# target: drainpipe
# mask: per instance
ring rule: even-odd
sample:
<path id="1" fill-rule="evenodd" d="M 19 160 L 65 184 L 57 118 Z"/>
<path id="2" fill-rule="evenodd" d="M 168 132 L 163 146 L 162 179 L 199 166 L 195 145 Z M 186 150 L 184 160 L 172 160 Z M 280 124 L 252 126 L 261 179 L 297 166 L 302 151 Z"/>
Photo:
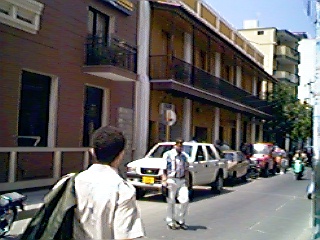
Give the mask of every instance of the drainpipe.
<path id="1" fill-rule="evenodd" d="M 149 51 L 150 29 L 150 18 L 151 12 L 150 5 L 149 1 L 139 0 L 138 35 L 138 41 L 137 39 L 138 47 L 137 67 L 138 81 L 136 82 L 135 97 L 135 124 L 134 129 L 133 152 L 133 158 L 136 159 L 142 158 L 145 154 L 147 150 L 148 133 L 149 123 L 149 115 L 150 93 L 150 85 L 148 72 L 149 68 Z"/>

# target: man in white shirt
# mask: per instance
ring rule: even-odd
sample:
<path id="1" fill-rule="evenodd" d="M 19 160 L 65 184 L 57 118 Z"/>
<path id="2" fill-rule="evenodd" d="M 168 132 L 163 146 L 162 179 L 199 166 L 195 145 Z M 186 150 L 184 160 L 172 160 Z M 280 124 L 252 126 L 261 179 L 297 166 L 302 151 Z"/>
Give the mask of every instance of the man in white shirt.
<path id="1" fill-rule="evenodd" d="M 94 149 L 94 153 L 96 157 L 96 162 L 85 171 L 79 173 L 75 179 L 75 189 L 77 201 L 77 207 L 75 211 L 73 237 L 77 240 L 87 240 L 92 239 L 96 240 L 109 239 L 134 239 L 142 237 L 145 235 L 142 222 L 139 211 L 136 204 L 135 188 L 121 177 L 118 172 L 118 168 L 123 160 L 125 143 L 125 139 L 122 133 L 118 129 L 111 127 L 102 127 L 94 132 L 92 139 Z"/>
<path id="2" fill-rule="evenodd" d="M 168 188 L 168 192 L 167 201 L 168 205 L 166 221 L 169 228 L 172 229 L 180 229 L 187 230 L 188 228 L 185 222 L 185 217 L 188 205 L 189 199 L 189 193 L 187 185 L 189 180 L 188 175 L 189 177 L 188 166 L 189 168 L 188 159 L 188 155 L 182 151 L 183 140 L 178 139 L 175 144 L 174 148 L 164 153 L 163 158 L 167 160 L 167 167 L 163 177 L 163 185 Z"/>

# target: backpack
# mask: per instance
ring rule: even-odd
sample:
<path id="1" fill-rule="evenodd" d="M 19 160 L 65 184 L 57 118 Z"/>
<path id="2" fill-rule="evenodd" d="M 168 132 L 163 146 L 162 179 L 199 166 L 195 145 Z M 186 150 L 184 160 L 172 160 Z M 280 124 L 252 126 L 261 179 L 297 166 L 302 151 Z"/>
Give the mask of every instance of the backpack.
<path id="1" fill-rule="evenodd" d="M 44 203 L 40 209 L 36 213 L 29 223 L 26 229 L 20 238 L 20 240 L 51 240 L 49 239 L 65 240 L 72 239 L 73 235 L 73 228 L 74 208 L 76 207 L 75 184 L 75 180 L 76 174 L 72 173 L 74 174 L 69 174 L 62 178 L 50 191 L 44 198 Z"/>

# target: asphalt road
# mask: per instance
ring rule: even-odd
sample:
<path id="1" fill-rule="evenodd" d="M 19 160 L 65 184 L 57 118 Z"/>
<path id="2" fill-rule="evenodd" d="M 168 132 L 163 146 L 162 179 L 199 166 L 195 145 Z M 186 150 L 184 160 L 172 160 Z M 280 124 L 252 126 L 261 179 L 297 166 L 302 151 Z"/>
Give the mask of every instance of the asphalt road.
<path id="1" fill-rule="evenodd" d="M 310 172 L 307 173 L 303 180 L 296 181 L 292 173 L 288 172 L 287 174 L 279 175 L 267 178 L 261 178 L 232 186 L 225 187 L 223 193 L 219 195 L 212 194 L 207 187 L 198 187 L 195 191 L 195 198 L 189 207 L 189 212 L 186 223 L 190 226 L 188 230 L 168 230 L 165 224 L 166 203 L 164 203 L 159 195 L 148 195 L 143 199 L 138 201 L 145 227 L 147 239 L 160 240 L 160 239 L 173 240 L 197 240 L 204 239 L 227 240 L 302 240 L 311 239 L 311 201 L 306 198 L 305 189 L 310 180 Z M 18 235 L 24 230 L 29 218 L 16 221 L 9 235 L 4 239 L 18 239 Z"/>

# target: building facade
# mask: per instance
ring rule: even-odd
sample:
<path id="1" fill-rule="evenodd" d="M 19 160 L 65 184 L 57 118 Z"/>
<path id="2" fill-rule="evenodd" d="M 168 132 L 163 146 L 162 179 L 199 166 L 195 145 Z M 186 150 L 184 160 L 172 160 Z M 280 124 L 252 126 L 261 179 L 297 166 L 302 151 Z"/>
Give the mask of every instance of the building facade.
<path id="1" fill-rule="evenodd" d="M 299 45 L 298 49 L 300 53 L 301 61 L 299 68 L 300 83 L 298 89 L 298 98 L 299 98 L 301 102 L 306 102 L 310 104 L 313 104 L 313 94 L 315 94 L 314 90 L 315 84 L 316 58 L 316 39 L 304 39 L 299 42 Z"/>
<path id="2" fill-rule="evenodd" d="M 89 160 L 88 148 L 92 131 L 103 125 L 110 124 L 122 128 L 128 140 L 128 149 L 126 159 L 132 159 L 132 145 L 134 122 L 135 87 L 137 80 L 137 1 L 120 0 L 116 1 L 93 0 L 89 1 L 77 1 L 17 0 L 13 1 L 3 0 L 0 4 L 0 35 L 1 49 L 0 60 L 1 64 L 0 79 L 1 83 L 0 92 L 0 120 L 2 124 L 0 137 L 0 190 L 24 187 L 35 187 L 52 183 L 63 174 L 73 171 L 78 171 L 88 166 Z"/>
<path id="3" fill-rule="evenodd" d="M 298 50 L 299 42 L 305 35 L 297 34 L 293 33 L 287 30 L 280 30 L 274 27 L 264 28 L 258 26 L 258 21 L 254 20 L 244 21 L 244 29 L 240 29 L 239 33 L 254 45 L 258 49 L 263 53 L 264 57 L 264 69 L 271 75 L 275 78 L 291 86 L 295 94 L 297 94 L 297 88 L 299 84 L 299 74 L 298 66 L 300 63 L 300 54 Z"/>
<path id="4" fill-rule="evenodd" d="M 99 127 L 108 124 L 120 127 L 128 138 L 125 162 L 142 157 L 154 143 L 182 137 L 187 141 L 195 138 L 199 141 L 213 142 L 219 138 L 237 150 L 242 142 L 263 141 L 263 123 L 272 117 L 272 110 L 266 100 L 267 94 L 278 81 L 263 69 L 263 54 L 237 32 L 208 5 L 202 1 L 194 0 L 177 1 L 99 0 L 54 2 L 46 0 L 3 0 L 0 5 L 0 40 L 4 46 L 1 50 L 0 93 L 0 120 L 2 124 L 0 143 L 0 189 L 4 190 L 51 185 L 64 174 L 86 168 L 90 163 L 90 134 Z"/>
<path id="5" fill-rule="evenodd" d="M 223 19 L 208 5 L 204 1 L 190 0 L 184 1 L 141 1 L 139 24 L 139 45 L 143 50 L 138 49 L 140 58 L 139 63 L 143 67 L 139 73 L 141 86 L 139 96 L 143 96 L 136 104 L 144 111 L 138 111 L 140 119 L 146 119 L 150 128 L 137 130 L 138 136 L 147 135 L 148 142 L 137 141 L 136 152 L 136 158 L 143 156 L 144 152 L 156 142 L 172 140 L 182 136 L 187 142 L 195 137 L 198 141 L 213 142 L 218 139 L 228 143 L 233 149 L 238 149 L 241 142 L 254 142 L 263 140 L 262 126 L 264 121 L 272 117 L 272 111 L 263 94 L 262 86 L 267 86 L 267 91 L 271 91 L 277 81 L 263 69 L 263 55 L 248 41 L 244 38 Z"/>

